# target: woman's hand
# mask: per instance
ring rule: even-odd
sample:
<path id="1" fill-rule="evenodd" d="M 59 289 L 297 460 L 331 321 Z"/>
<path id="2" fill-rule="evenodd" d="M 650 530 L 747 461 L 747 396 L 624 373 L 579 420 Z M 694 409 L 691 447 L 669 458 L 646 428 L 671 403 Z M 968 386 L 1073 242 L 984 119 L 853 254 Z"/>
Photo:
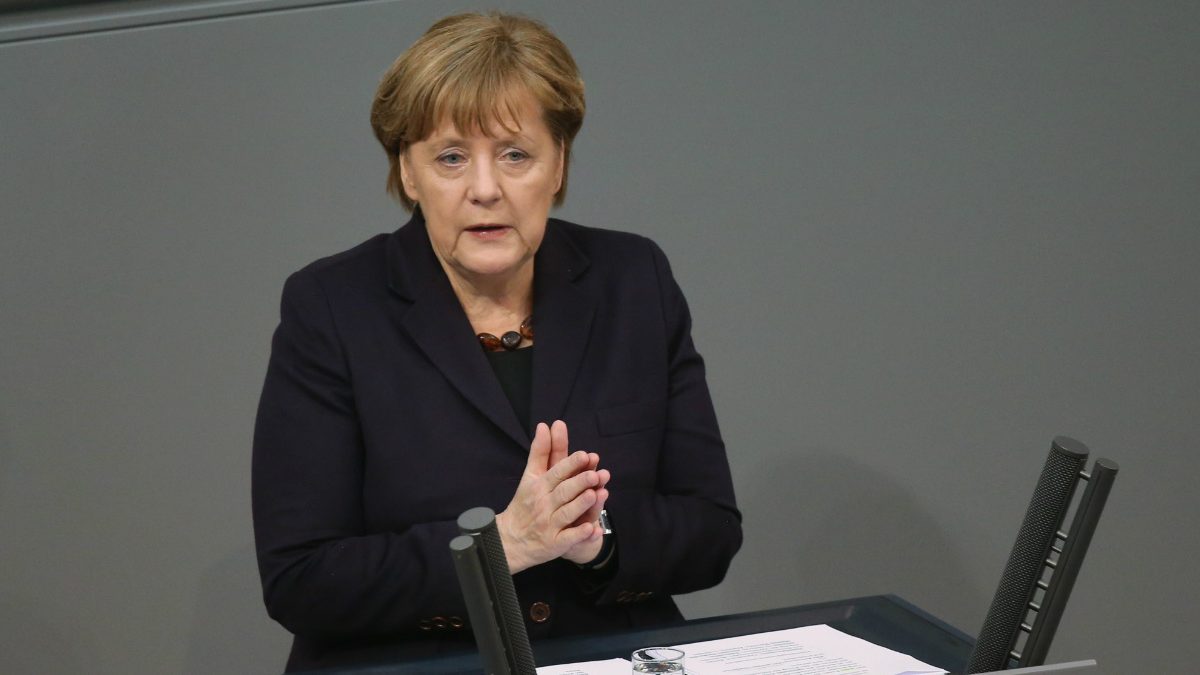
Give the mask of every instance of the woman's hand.
<path id="1" fill-rule="evenodd" d="M 597 499 L 591 508 L 573 524 L 577 526 L 595 522 L 595 530 L 591 536 L 567 551 L 561 556 L 572 562 L 583 564 L 594 560 L 601 550 L 603 543 L 603 528 L 599 523 L 600 512 L 604 508 L 608 493 L 606 486 L 611 474 L 606 470 L 600 470 L 601 483 L 596 487 Z M 552 467 L 566 458 L 569 451 L 568 432 L 566 425 L 560 421 L 550 428 L 551 434 L 551 451 L 549 463 Z M 589 453 L 589 469 L 594 470 L 598 468 L 599 456 L 595 453 Z"/>
<path id="2" fill-rule="evenodd" d="M 562 556 L 576 562 L 588 562 L 599 552 L 602 541 L 602 530 L 597 521 L 599 512 L 608 496 L 605 486 L 609 478 L 608 470 L 598 470 L 599 455 L 580 451 L 569 454 L 567 428 L 565 422 L 557 421 L 551 427 L 538 423 L 525 471 L 512 500 L 504 512 L 497 515 L 496 522 L 512 574 Z"/>
<path id="3" fill-rule="evenodd" d="M 599 522 L 600 512 L 604 507 L 609 493 L 606 487 L 611 473 L 606 470 L 599 470 L 601 481 L 595 490 L 597 498 L 594 504 L 573 525 L 581 526 L 590 523 L 594 526 L 592 534 L 586 539 L 572 547 L 562 554 L 563 558 L 578 564 L 583 564 L 593 561 L 599 554 L 603 545 L 603 528 Z M 564 423 L 561 451 L 564 458 L 567 450 L 566 439 L 566 428 Z M 589 453 L 589 457 L 594 462 L 590 465 L 593 470 L 598 467 L 599 459 L 597 453 Z M 559 448 L 556 444 L 552 449 L 551 462 L 552 466 L 556 459 L 553 450 Z"/>

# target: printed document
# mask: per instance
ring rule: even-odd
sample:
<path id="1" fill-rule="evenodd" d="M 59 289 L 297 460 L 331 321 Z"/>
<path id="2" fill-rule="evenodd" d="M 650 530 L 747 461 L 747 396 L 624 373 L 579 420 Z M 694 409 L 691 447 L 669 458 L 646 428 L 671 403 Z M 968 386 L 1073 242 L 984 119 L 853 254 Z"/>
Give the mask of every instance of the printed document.
<path id="1" fill-rule="evenodd" d="M 685 667 L 688 675 L 934 675 L 948 672 L 906 655 L 849 635 L 826 625 L 815 625 L 790 629 L 681 645 L 670 645 L 685 652 Z M 628 660 L 616 658 L 607 660 L 584 662 L 537 668 L 538 675 L 629 675 L 632 665 Z"/>
<path id="2" fill-rule="evenodd" d="M 906 655 L 849 635 L 826 625 L 816 625 L 675 646 L 685 652 L 686 671 L 691 675 L 894 675 L 940 674 L 947 672 Z"/>
<path id="3" fill-rule="evenodd" d="M 540 667 L 536 669 L 537 675 L 630 675 L 632 665 L 630 661 L 620 658 L 616 658 L 607 660 L 584 662 L 551 666 Z"/>

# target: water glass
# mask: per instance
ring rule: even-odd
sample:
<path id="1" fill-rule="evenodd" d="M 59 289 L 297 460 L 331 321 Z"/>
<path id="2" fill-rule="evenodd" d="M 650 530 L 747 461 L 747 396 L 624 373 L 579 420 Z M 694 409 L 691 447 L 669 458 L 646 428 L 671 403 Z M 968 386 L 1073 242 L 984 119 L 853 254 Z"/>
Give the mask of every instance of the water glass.
<path id="1" fill-rule="evenodd" d="M 662 647 L 650 647 L 635 650 L 632 654 L 633 673 L 684 673 L 684 652 L 678 649 Z"/>

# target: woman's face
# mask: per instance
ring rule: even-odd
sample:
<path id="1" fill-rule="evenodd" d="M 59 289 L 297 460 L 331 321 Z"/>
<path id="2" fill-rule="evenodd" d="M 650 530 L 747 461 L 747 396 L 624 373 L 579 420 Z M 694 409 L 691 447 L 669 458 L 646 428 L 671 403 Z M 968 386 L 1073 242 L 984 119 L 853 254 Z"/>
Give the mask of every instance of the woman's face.
<path id="1" fill-rule="evenodd" d="M 543 121 L 541 108 L 528 95 L 517 108 L 517 118 L 493 123 L 489 136 L 478 129 L 458 130 L 450 120 L 444 120 L 428 138 L 410 145 L 401 158 L 402 181 L 407 195 L 421 206 L 432 246 L 447 272 L 473 283 L 512 278 L 524 271 L 531 271 L 533 257 L 541 243 L 552 202 L 562 183 L 563 152 Z"/>

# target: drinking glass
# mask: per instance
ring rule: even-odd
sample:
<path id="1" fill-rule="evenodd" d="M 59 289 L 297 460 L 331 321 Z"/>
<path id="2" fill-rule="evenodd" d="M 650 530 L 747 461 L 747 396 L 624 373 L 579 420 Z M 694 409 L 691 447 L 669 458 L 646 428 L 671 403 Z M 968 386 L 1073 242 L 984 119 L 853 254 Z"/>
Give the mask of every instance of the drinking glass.
<path id="1" fill-rule="evenodd" d="M 635 650 L 632 654 L 633 673 L 684 673 L 684 652 L 678 649 L 662 647 L 650 647 Z"/>

